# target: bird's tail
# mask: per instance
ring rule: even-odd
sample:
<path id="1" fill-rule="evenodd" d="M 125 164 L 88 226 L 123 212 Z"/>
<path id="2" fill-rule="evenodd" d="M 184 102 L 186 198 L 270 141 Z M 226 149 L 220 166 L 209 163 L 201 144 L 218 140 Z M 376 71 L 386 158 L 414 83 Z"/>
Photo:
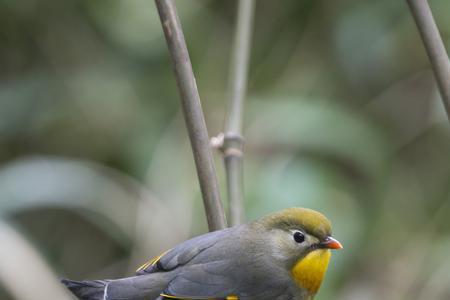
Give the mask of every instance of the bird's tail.
<path id="1" fill-rule="evenodd" d="M 65 279 L 62 279 L 61 282 L 66 285 L 67 288 L 80 299 L 85 300 L 101 300 L 106 299 L 105 294 L 107 282 L 106 280 L 84 281 L 77 281 Z"/>
<path id="2" fill-rule="evenodd" d="M 130 299 L 135 300 L 148 299 L 150 300 L 157 299 L 162 291 L 167 285 L 169 278 L 167 275 L 157 273 L 155 274 L 143 275 L 113 280 L 78 281 L 63 279 L 62 282 L 74 294 L 81 300 L 125 300 Z"/>

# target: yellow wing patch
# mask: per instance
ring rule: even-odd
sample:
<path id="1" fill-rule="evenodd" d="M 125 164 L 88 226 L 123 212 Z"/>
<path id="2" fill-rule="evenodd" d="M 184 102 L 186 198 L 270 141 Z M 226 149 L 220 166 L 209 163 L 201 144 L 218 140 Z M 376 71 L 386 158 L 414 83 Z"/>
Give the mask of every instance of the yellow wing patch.
<path id="1" fill-rule="evenodd" d="M 139 267 L 136 271 L 137 272 L 143 271 L 144 270 L 151 266 L 155 265 L 165 254 L 171 250 L 172 249 L 169 249 L 158 256 L 154 257 Z"/>
<path id="2" fill-rule="evenodd" d="M 331 255 L 330 250 L 326 249 L 321 249 L 310 252 L 303 258 L 297 262 L 291 271 L 294 279 L 298 285 L 308 290 L 311 294 L 316 294 L 319 289 L 325 275 Z"/>
<path id="3" fill-rule="evenodd" d="M 182 298 L 181 298 L 174 296 L 166 294 L 161 293 L 160 296 L 165 297 L 163 298 L 174 299 L 184 299 Z"/>

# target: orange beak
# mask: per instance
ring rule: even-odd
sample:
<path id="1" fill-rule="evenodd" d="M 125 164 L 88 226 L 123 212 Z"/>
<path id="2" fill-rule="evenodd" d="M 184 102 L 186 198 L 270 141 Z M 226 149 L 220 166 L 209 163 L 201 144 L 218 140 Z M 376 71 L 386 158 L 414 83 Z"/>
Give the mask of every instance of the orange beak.
<path id="1" fill-rule="evenodd" d="M 324 242 L 320 243 L 320 247 L 322 248 L 331 249 L 339 250 L 337 249 L 343 249 L 343 247 L 341 243 L 337 240 L 331 237 L 327 237 Z"/>

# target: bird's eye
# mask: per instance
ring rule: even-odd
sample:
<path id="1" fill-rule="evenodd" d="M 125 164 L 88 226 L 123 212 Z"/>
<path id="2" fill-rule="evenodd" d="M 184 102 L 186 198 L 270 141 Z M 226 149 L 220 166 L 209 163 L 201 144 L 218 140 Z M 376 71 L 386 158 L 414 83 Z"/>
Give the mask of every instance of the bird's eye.
<path id="1" fill-rule="evenodd" d="M 305 235 L 300 231 L 295 231 L 293 235 L 293 237 L 295 241 L 295 242 L 299 243 L 303 243 L 305 240 Z"/>

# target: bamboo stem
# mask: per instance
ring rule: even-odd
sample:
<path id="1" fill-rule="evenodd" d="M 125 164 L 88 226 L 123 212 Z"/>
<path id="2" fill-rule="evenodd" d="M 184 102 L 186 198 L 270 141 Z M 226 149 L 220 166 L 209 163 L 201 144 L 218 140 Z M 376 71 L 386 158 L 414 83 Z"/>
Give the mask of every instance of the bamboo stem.
<path id="1" fill-rule="evenodd" d="M 181 100 L 184 118 L 187 127 L 192 148 L 204 204 L 208 225 L 210 231 L 218 230 L 226 227 L 226 221 L 220 197 L 213 158 L 210 147 L 208 134 L 205 121 L 203 114 L 199 95 L 188 52 L 178 15 L 173 0 L 155 0 L 158 11 L 170 54 Z"/>
<path id="2" fill-rule="evenodd" d="M 242 134 L 243 107 L 246 94 L 249 57 L 254 10 L 254 0 L 239 0 L 233 50 L 233 55 L 231 61 L 231 65 L 229 85 L 229 101 L 227 114 L 225 123 L 223 151 L 227 182 L 227 192 L 229 203 L 229 214 L 231 225 L 236 225 L 242 223 L 245 218 L 243 199 L 243 146 L 244 140 Z"/>
<path id="3" fill-rule="evenodd" d="M 407 0 L 411 11 L 420 33 L 429 58 L 435 75 L 443 103 L 449 119 L 450 119 L 450 62 L 444 45 L 430 8 L 426 0 Z"/>

